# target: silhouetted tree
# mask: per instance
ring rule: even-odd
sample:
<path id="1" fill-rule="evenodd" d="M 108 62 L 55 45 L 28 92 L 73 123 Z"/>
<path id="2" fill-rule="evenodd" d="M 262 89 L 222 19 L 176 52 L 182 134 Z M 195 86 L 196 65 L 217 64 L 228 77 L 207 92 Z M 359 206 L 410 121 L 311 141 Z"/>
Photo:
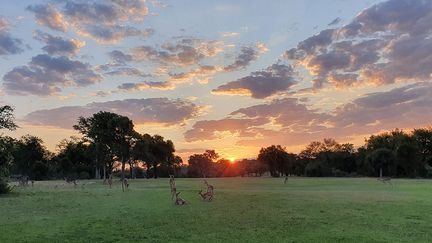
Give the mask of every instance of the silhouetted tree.
<path id="1" fill-rule="evenodd" d="M 58 154 L 51 160 L 57 164 L 59 172 L 62 178 L 65 177 L 71 179 L 89 179 L 91 171 L 93 167 L 93 158 L 92 149 L 90 146 L 90 144 L 82 140 L 75 138 L 70 139 L 72 140 L 62 140 L 58 146 L 59 150 Z"/>
<path id="2" fill-rule="evenodd" d="M 382 178 L 385 172 L 386 176 L 392 176 L 395 171 L 395 157 L 391 149 L 385 148 L 379 148 L 375 150 L 368 156 L 368 160 L 375 169 L 375 171 L 379 171 L 379 177 Z"/>
<path id="3" fill-rule="evenodd" d="M 0 107 L 0 129 L 2 129 L 15 130 L 18 126 L 14 123 L 13 108 L 10 106 L 7 105 L 5 106 Z"/>
<path id="4" fill-rule="evenodd" d="M 292 168 L 296 159 L 296 155 L 287 153 L 284 148 L 279 145 L 273 145 L 266 148 L 261 148 L 258 156 L 258 160 L 263 163 L 267 165 L 270 171 L 271 176 L 278 177 L 283 174 L 287 175 L 290 174 Z"/>
<path id="5" fill-rule="evenodd" d="M 189 168 L 188 172 L 190 176 L 206 177 L 211 174 L 212 165 L 213 163 L 219 156 L 214 150 L 207 150 L 202 154 L 194 154 L 190 156 L 188 161 L 189 167 Z"/>
<path id="6" fill-rule="evenodd" d="M 7 183 L 7 177 L 9 176 L 9 172 L 11 165 L 13 161 L 13 157 L 11 153 L 13 149 L 14 140 L 7 137 L 3 137 L 0 133 L 0 194 L 7 193 L 11 190 L 10 189 Z M 0 129 L 15 130 L 18 126 L 14 123 L 13 108 L 7 105 L 0 107 Z"/>
<path id="7" fill-rule="evenodd" d="M 108 147 L 110 151 L 114 154 L 121 163 L 121 177 L 123 182 L 125 176 L 124 172 L 126 163 L 130 158 L 131 140 L 136 134 L 133 128 L 133 122 L 127 117 L 119 115 L 114 113 L 101 111 L 87 118 L 81 117 L 78 120 L 78 124 L 73 127 L 84 135 L 88 139 L 99 145 L 103 145 Z M 124 192 L 124 185 L 122 182 L 122 188 Z"/>
<path id="8" fill-rule="evenodd" d="M 13 172 L 24 176 L 28 176 L 30 179 L 37 180 L 47 179 L 49 167 L 48 163 L 50 154 L 43 144 L 43 140 L 35 136 L 27 135 L 22 137 L 17 141 L 13 154 L 14 159 L 13 166 Z"/>

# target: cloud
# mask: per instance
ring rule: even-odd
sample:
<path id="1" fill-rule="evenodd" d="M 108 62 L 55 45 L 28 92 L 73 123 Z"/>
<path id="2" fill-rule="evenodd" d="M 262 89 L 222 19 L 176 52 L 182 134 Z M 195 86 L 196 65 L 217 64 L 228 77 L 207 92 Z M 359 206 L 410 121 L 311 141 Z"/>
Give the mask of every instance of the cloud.
<path id="1" fill-rule="evenodd" d="M 144 73 L 140 70 L 136 68 L 130 67 L 120 67 L 105 73 L 106 75 L 115 76 L 119 75 L 122 76 L 128 76 L 145 77 L 150 77 L 153 75 L 145 73 Z"/>
<path id="2" fill-rule="evenodd" d="M 153 76 L 160 79 L 159 83 L 163 83 L 170 82 L 164 88 L 173 88 L 178 84 L 196 82 L 203 84 L 208 83 L 212 76 L 217 73 L 234 71 L 242 69 L 258 58 L 258 56 L 268 50 L 263 43 L 257 43 L 252 46 L 245 46 L 241 48 L 239 54 L 234 57 L 234 61 L 225 67 L 223 66 L 204 64 L 217 58 L 220 53 L 223 52 L 226 45 L 220 41 L 209 40 L 187 37 L 177 37 L 165 42 L 158 46 L 140 46 L 131 48 L 127 51 L 115 50 L 108 53 L 112 62 L 102 67 L 106 69 L 113 68 L 124 68 L 132 63 L 143 62 L 152 62 L 157 68 Z M 130 82 L 127 87 L 132 87 L 142 89 L 152 88 L 146 83 L 139 83 L 134 85 Z M 119 72 L 114 71 L 115 74 Z"/>
<path id="3" fill-rule="evenodd" d="M 221 36 L 224 37 L 236 37 L 240 35 L 240 33 L 238 32 L 221 32 Z"/>
<path id="4" fill-rule="evenodd" d="M 432 6 L 431 1 L 388 0 L 374 5 L 360 12 L 352 22 L 339 28 L 324 30 L 318 34 L 302 41 L 295 47 L 283 53 L 285 58 L 294 62 L 297 66 L 306 68 L 312 76 L 313 88 L 317 89 L 329 84 L 339 88 L 350 87 L 363 84 L 385 85 L 402 82 L 417 82 L 430 79 L 432 72 L 432 59 L 429 54 L 432 50 L 432 41 L 430 37 L 432 33 L 432 28 L 429 23 L 432 19 Z"/>
<path id="5" fill-rule="evenodd" d="M 67 30 L 68 26 L 67 22 L 65 21 L 64 16 L 61 12 L 59 12 L 55 6 L 51 4 L 49 4 L 43 5 L 39 4 L 37 5 L 32 5 L 27 7 L 27 11 L 28 10 L 34 13 L 35 15 L 36 20 L 39 25 L 45 26 L 53 30 L 64 32 Z"/>
<path id="6" fill-rule="evenodd" d="M 9 23 L 6 18 L 5 18 L 1 16 L 0 17 L 0 31 L 6 31 L 9 27 Z"/>
<path id="7" fill-rule="evenodd" d="M 150 28 L 144 31 L 125 25 L 131 22 L 141 22 L 144 17 L 148 15 L 148 9 L 144 0 L 122 0 L 100 1 L 76 1 L 66 0 L 64 1 L 58 1 L 57 5 L 51 4 L 46 4 L 32 5 L 26 8 L 35 14 L 36 21 L 40 25 L 45 26 L 54 30 L 65 32 L 70 25 L 78 34 L 86 37 L 90 37 L 101 43 L 107 44 L 116 43 L 127 37 L 136 36 L 141 36 L 146 37 L 154 32 Z"/>
<path id="8" fill-rule="evenodd" d="M 39 40 L 45 43 L 47 45 L 42 48 L 45 52 L 46 52 L 51 55 L 56 55 L 75 56 L 79 51 L 85 44 L 85 42 L 75 39 L 65 39 L 61 37 L 56 37 L 46 33 L 40 32 L 42 31 L 37 31 L 35 34 L 35 39 Z"/>
<path id="9" fill-rule="evenodd" d="M 10 35 L 9 30 L 9 23 L 4 17 L 0 16 L 0 56 L 3 55 L 9 55 L 21 53 L 23 52 L 23 44 L 21 40 Z"/>
<path id="10" fill-rule="evenodd" d="M 138 36 L 147 37 L 153 34 L 154 30 L 149 28 L 145 30 L 140 30 L 136 28 L 127 26 L 122 26 L 118 25 L 112 26 L 87 25 L 86 26 L 78 30 L 78 33 L 83 36 L 90 37 L 94 39 L 99 43 L 104 44 L 113 44 L 118 42 L 127 37 Z"/>
<path id="11" fill-rule="evenodd" d="M 186 141 L 192 142 L 193 141 L 220 139 L 222 134 L 227 133 L 242 138 L 255 138 L 267 135 L 273 131 L 267 128 L 277 124 L 278 128 L 300 129 L 305 130 L 305 125 L 320 124 L 327 116 L 321 114 L 314 110 L 309 110 L 305 105 L 300 103 L 296 98 L 286 98 L 284 99 L 278 99 L 274 100 L 268 104 L 257 105 L 237 110 L 231 113 L 229 117 L 219 120 L 208 120 L 196 122 L 193 127 L 184 134 Z"/>
<path id="12" fill-rule="evenodd" d="M 68 129 L 72 129 L 72 125 L 76 124 L 79 116 L 87 117 L 100 111 L 105 111 L 112 112 L 127 116 L 134 121 L 135 124 L 152 124 L 157 123 L 165 126 L 182 125 L 188 121 L 200 115 L 203 108 L 187 100 L 162 98 L 149 98 L 147 99 L 129 99 L 104 102 L 96 102 L 88 104 L 84 106 L 68 106 L 45 110 L 40 110 L 32 112 L 24 117 L 25 122 L 35 125 L 51 126 Z"/>
<path id="13" fill-rule="evenodd" d="M 339 17 L 336 18 L 329 23 L 328 26 L 335 25 L 336 25 L 341 22 L 342 19 Z"/>
<path id="14" fill-rule="evenodd" d="M 188 142 L 219 139 L 223 137 L 222 135 L 224 132 L 233 135 L 237 134 L 242 137 L 247 137 L 251 135 L 250 127 L 253 127 L 266 124 L 267 121 L 263 119 L 240 119 L 227 118 L 219 120 L 209 120 L 199 121 L 194 124 L 193 128 L 185 132 L 184 136 L 186 141 Z M 255 133 L 252 134 L 255 135 Z"/>
<path id="15" fill-rule="evenodd" d="M 267 98 L 268 97 L 281 92 L 286 91 L 293 85 L 295 84 L 294 76 L 294 72 L 292 67 L 288 65 L 276 63 L 261 71 L 253 72 L 248 76 L 239 79 L 220 86 L 211 92 L 215 94 L 234 95 L 247 95 L 257 99 Z"/>
<path id="16" fill-rule="evenodd" d="M 253 146 L 267 146 L 270 140 L 272 144 L 293 145 L 301 145 L 311 141 L 329 137 L 345 140 L 361 135 L 374 133 L 389 129 L 414 127 L 429 124 L 432 112 L 432 84 L 423 82 L 404 86 L 387 91 L 367 94 L 337 108 L 331 111 L 324 112 L 310 108 L 301 100 L 293 98 L 276 99 L 265 104 L 256 105 L 236 110 L 227 117 L 219 120 L 206 120 L 196 122 L 191 129 L 184 134 L 186 141 L 190 142 L 206 140 L 215 140 L 230 136 L 235 137 L 238 145 Z"/>
<path id="17" fill-rule="evenodd" d="M 195 65 L 205 58 L 208 57 L 212 57 L 223 51 L 222 42 L 216 41 L 206 41 L 201 39 L 191 38 L 180 38 L 175 40 L 172 42 L 166 42 L 162 44 L 160 48 L 157 48 L 149 46 L 140 46 L 131 49 L 129 54 L 127 54 L 123 57 L 131 56 L 133 61 L 152 61 L 160 64 L 184 67 Z"/>
<path id="18" fill-rule="evenodd" d="M 65 56 L 53 57 L 45 54 L 41 54 L 32 58 L 32 60 L 28 65 L 17 67 L 7 73 L 3 77 L 3 84 L 6 92 L 21 95 L 26 95 L 30 94 L 42 96 L 54 95 L 60 92 L 62 87 L 71 86 L 81 87 L 90 85 L 99 81 L 103 78 L 91 69 L 90 65 L 79 61 L 74 61 Z"/>
<path id="19" fill-rule="evenodd" d="M 170 90 L 174 89 L 174 86 L 171 84 L 167 82 L 153 82 L 143 81 L 145 82 L 135 83 L 124 83 L 117 87 L 121 91 L 140 91 L 150 89 L 166 90 Z"/>
<path id="20" fill-rule="evenodd" d="M 249 65 L 252 61 L 256 60 L 260 54 L 265 52 L 268 50 L 263 43 L 257 43 L 256 46 L 252 47 L 242 47 L 239 54 L 235 59 L 234 63 L 231 64 L 225 67 L 224 66 L 224 71 L 231 71 L 238 70 L 244 68 Z"/>

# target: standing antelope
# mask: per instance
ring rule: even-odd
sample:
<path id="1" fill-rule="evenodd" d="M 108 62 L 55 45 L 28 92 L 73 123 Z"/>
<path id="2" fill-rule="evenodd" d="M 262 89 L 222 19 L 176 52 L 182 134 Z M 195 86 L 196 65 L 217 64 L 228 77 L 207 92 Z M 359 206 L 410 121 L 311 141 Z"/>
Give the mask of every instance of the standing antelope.
<path id="1" fill-rule="evenodd" d="M 128 180 L 129 179 L 125 178 L 123 180 L 124 185 L 126 188 L 127 190 L 129 186 Z"/>
<path id="2" fill-rule="evenodd" d="M 172 200 L 175 198 L 173 197 L 177 197 L 176 191 L 176 187 L 174 175 L 169 175 L 170 179 L 169 181 L 170 185 L 171 193 Z"/>
<path id="3" fill-rule="evenodd" d="M 110 189 L 112 186 L 112 174 L 109 174 L 108 182 Z"/>

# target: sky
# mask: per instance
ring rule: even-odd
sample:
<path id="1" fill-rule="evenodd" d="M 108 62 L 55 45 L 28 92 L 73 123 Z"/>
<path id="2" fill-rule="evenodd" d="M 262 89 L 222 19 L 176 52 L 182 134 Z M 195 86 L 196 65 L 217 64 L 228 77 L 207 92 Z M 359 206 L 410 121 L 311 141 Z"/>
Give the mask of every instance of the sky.
<path id="1" fill-rule="evenodd" d="M 223 157 L 231 159 L 256 157 L 261 147 L 277 144 L 284 146 L 290 152 L 298 152 L 309 142 L 330 138 L 360 146 L 369 135 L 396 128 L 407 130 L 430 125 L 432 116 L 432 38 L 432 0 L 373 0 L 361 1 L 347 0 L 221 1 L 67 0 L 22 0 L 18 1 L 3 1 L 0 13 L 0 105 L 12 105 L 19 130 L 2 134 L 16 137 L 31 133 L 43 139 L 47 148 L 54 152 L 61 139 L 79 135 L 72 127 L 80 116 L 87 117 L 102 110 L 125 115 L 132 119 L 138 132 L 161 135 L 174 142 L 178 154 L 184 158 L 193 153 L 200 153 L 207 149 L 214 149 Z"/>

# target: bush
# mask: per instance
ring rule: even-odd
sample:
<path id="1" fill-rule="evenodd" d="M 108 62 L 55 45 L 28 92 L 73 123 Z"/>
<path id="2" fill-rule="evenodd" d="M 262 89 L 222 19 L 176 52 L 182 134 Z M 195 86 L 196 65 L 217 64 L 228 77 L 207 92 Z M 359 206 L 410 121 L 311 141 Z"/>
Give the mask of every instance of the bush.
<path id="1" fill-rule="evenodd" d="M 0 178 L 0 194 L 5 194 L 10 192 L 11 190 L 11 189 L 6 181 L 7 180 L 3 180 L 5 179 Z"/>
<path id="2" fill-rule="evenodd" d="M 348 175 L 348 173 L 344 171 L 338 169 L 332 168 L 332 172 L 333 176 L 338 177 L 347 177 Z"/>
<path id="3" fill-rule="evenodd" d="M 305 168 L 305 175 L 311 177 L 325 177 L 332 176 L 332 172 L 331 170 L 326 163 L 319 161 L 312 161 L 308 163 Z"/>

